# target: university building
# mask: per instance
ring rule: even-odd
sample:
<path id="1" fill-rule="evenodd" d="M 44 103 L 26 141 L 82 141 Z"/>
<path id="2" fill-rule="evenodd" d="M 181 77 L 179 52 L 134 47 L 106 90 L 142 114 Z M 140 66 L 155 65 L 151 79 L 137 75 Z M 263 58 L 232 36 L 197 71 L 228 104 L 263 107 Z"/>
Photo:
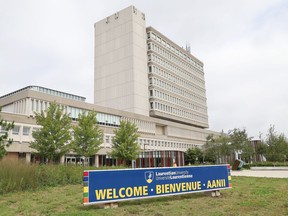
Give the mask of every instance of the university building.
<path id="1" fill-rule="evenodd" d="M 189 48 L 184 49 L 152 27 L 146 27 L 145 14 L 133 6 L 131 6 L 95 23 L 95 37 L 94 104 L 87 103 L 84 97 L 63 92 L 39 86 L 29 86 L 0 97 L 1 118 L 15 123 L 15 128 L 8 133 L 13 140 L 12 145 L 8 147 L 8 158 L 22 158 L 28 161 L 34 161 L 38 159 L 28 144 L 33 140 L 32 131 L 39 128 L 34 119 L 35 113 L 48 108 L 50 103 L 54 101 L 63 106 L 76 125 L 78 114 L 84 111 L 93 110 L 97 111 L 97 120 L 104 133 L 102 148 L 95 156 L 90 159 L 90 163 L 96 166 L 109 165 L 121 163 L 110 158 L 108 154 L 111 150 L 114 131 L 119 125 L 122 120 L 130 121 L 136 124 L 140 136 L 138 141 L 142 150 L 136 162 L 138 167 L 170 166 L 175 162 L 180 166 L 184 164 L 184 153 L 188 148 L 201 147 L 205 143 L 207 135 L 218 133 L 208 130 L 208 120 L 203 63 L 191 54 Z M 79 160 L 78 156 L 72 152 L 61 158 L 62 162 Z"/>

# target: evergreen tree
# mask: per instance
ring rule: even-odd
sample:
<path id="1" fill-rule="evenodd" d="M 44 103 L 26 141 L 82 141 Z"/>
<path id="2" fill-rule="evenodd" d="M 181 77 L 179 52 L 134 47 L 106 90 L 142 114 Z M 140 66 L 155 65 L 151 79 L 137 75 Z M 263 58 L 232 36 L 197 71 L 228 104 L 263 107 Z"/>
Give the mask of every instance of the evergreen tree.
<path id="1" fill-rule="evenodd" d="M 2 159 L 7 153 L 5 147 L 7 147 L 11 144 L 13 140 L 10 138 L 8 138 L 8 132 L 12 129 L 14 128 L 14 122 L 10 123 L 9 123 L 1 118 L 1 115 L 0 117 L 0 159 Z M 1 113 L 1 108 L 0 111 Z"/>
<path id="2" fill-rule="evenodd" d="M 99 125 L 97 125 L 96 112 L 94 111 L 88 111 L 90 112 L 86 113 L 79 114 L 78 121 L 78 125 L 74 126 L 73 125 L 74 133 L 74 139 L 72 142 L 72 148 L 77 154 L 85 157 L 89 157 L 96 154 L 99 150 L 100 146 L 103 142 L 103 132 L 104 131 L 100 130 Z"/>
<path id="3" fill-rule="evenodd" d="M 111 156 L 117 159 L 123 160 L 123 165 L 125 165 L 132 160 L 134 160 L 138 157 L 140 148 L 138 143 L 137 140 L 139 136 L 139 134 L 137 134 L 138 129 L 135 124 L 132 123 L 128 121 L 121 121 L 120 124 L 119 128 L 114 131 L 115 135 L 113 138 L 112 143 L 112 149 Z"/>
<path id="4" fill-rule="evenodd" d="M 32 137 L 33 135 L 34 141 L 30 143 L 30 147 L 36 150 L 38 155 L 43 158 L 47 158 L 50 161 L 55 161 L 58 159 L 70 150 L 70 146 L 69 142 L 71 139 L 70 131 L 71 127 L 71 119 L 68 114 L 65 113 L 63 107 L 56 104 L 56 102 L 52 102 L 46 111 L 41 111 L 41 113 L 35 113 L 36 123 L 41 126 L 41 128 L 32 132 Z"/>

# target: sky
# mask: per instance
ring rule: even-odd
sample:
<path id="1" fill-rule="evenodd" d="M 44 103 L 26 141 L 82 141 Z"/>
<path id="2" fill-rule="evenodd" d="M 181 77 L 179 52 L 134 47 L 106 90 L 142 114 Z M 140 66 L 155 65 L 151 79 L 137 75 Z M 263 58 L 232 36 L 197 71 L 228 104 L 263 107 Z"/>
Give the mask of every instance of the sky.
<path id="1" fill-rule="evenodd" d="M 30 85 L 37 85 L 86 97 L 88 103 L 93 103 L 94 67 L 94 23 L 133 4 L 139 10 L 145 13 L 146 25 L 153 27 L 179 45 L 185 47 L 188 42 L 191 48 L 191 53 L 204 63 L 209 124 L 211 130 L 226 132 L 235 128 L 245 129 L 250 137 L 258 138 L 261 133 L 264 137 L 270 126 L 274 125 L 277 132 L 288 135 L 288 1 L 284 0 L 176 0 L 147 0 L 143 1 L 137 0 L 41 0 L 0 0 L 0 96 L 4 95 Z"/>

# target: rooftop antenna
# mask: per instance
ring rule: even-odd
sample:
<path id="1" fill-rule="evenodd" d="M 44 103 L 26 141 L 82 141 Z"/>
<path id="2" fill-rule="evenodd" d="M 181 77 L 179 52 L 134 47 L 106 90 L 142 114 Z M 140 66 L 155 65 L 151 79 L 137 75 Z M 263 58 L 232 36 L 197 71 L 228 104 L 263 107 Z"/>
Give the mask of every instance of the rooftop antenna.
<path id="1" fill-rule="evenodd" d="M 188 43 L 186 43 L 186 51 L 190 53 L 191 52 L 190 48 L 190 44 Z"/>

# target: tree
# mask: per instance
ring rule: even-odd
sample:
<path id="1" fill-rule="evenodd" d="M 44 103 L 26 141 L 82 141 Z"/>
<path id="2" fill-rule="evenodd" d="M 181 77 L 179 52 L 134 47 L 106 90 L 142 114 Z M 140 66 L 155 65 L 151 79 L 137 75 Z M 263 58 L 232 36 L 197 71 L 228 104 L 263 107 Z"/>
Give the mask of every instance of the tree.
<path id="1" fill-rule="evenodd" d="M 43 158 L 47 158 L 50 161 L 55 161 L 70 150 L 69 142 L 71 139 L 70 131 L 71 127 L 71 119 L 68 114 L 65 113 L 63 107 L 56 104 L 54 101 L 45 111 L 41 111 L 41 113 L 35 113 L 36 123 L 42 127 L 38 130 L 33 131 L 32 135 L 34 139 L 34 141 L 30 143 L 30 147 L 36 150 L 38 155 Z"/>
<path id="2" fill-rule="evenodd" d="M 287 160 L 288 156 L 288 145 L 286 137 L 281 133 L 279 136 L 275 130 L 274 126 L 270 126 L 268 133 L 266 137 L 266 140 L 262 141 L 267 147 L 266 147 L 264 155 L 268 161 L 274 161 L 272 162 L 280 161 L 278 162 L 282 161 Z"/>
<path id="3" fill-rule="evenodd" d="M 74 139 L 72 142 L 72 148 L 77 154 L 85 157 L 89 157 L 96 154 L 99 150 L 100 146 L 103 142 L 103 132 L 104 131 L 100 130 L 99 125 L 97 125 L 97 121 L 96 117 L 97 113 L 94 111 L 88 111 L 90 112 L 86 113 L 79 114 L 78 119 L 78 125 L 74 126 L 73 125 L 74 133 Z"/>
<path id="4" fill-rule="evenodd" d="M 12 129 L 14 128 L 14 122 L 10 123 L 9 123 L 1 118 L 1 115 L 0 117 L 0 159 L 2 159 L 7 153 L 5 147 L 9 147 L 11 144 L 13 140 L 10 138 L 8 138 L 8 132 Z M 0 111 L 1 113 L 1 108 Z"/>
<path id="5" fill-rule="evenodd" d="M 215 137 L 213 136 L 215 135 L 208 135 L 206 139 L 206 143 L 204 147 L 205 160 L 208 161 L 216 163 L 215 162 L 221 163 L 224 159 L 224 162 L 227 163 L 227 157 L 231 155 L 231 148 L 228 135 L 226 134 L 222 131 L 222 132 L 219 136 Z"/>
<path id="6" fill-rule="evenodd" d="M 248 137 L 248 134 L 246 130 L 245 129 L 241 130 L 236 128 L 232 130 L 231 130 L 228 132 L 230 141 L 231 142 L 231 146 L 233 153 L 237 152 L 241 152 L 241 158 L 247 162 L 248 162 L 252 159 L 254 154 L 255 154 L 253 147 L 251 143 L 251 137 Z"/>
<path id="7" fill-rule="evenodd" d="M 203 152 L 197 147 L 195 148 L 190 148 L 185 152 L 184 156 L 185 160 L 185 164 L 193 164 L 198 161 L 198 162 L 202 162 L 203 160 Z"/>
<path id="8" fill-rule="evenodd" d="M 132 160 L 134 160 L 138 157 L 140 148 L 138 143 L 137 140 L 139 136 L 139 134 L 137 134 L 138 129 L 135 124 L 132 123 L 128 121 L 121 121 L 118 129 L 114 130 L 115 136 L 113 137 L 112 144 L 112 149 L 111 156 L 117 159 L 123 160 L 123 165 L 125 165 Z"/>
<path id="9" fill-rule="evenodd" d="M 203 163 L 206 162 L 216 163 L 219 153 L 218 155 L 217 151 L 218 153 L 218 148 L 216 144 L 214 135 L 212 134 L 211 134 L 206 137 L 206 142 L 204 146 L 203 155 Z"/>
<path id="10" fill-rule="evenodd" d="M 217 137 L 215 142 L 217 143 L 219 147 L 219 151 L 221 159 L 221 162 L 228 163 L 228 157 L 231 156 L 231 145 L 229 137 L 222 131 L 221 135 L 218 137 Z"/>

